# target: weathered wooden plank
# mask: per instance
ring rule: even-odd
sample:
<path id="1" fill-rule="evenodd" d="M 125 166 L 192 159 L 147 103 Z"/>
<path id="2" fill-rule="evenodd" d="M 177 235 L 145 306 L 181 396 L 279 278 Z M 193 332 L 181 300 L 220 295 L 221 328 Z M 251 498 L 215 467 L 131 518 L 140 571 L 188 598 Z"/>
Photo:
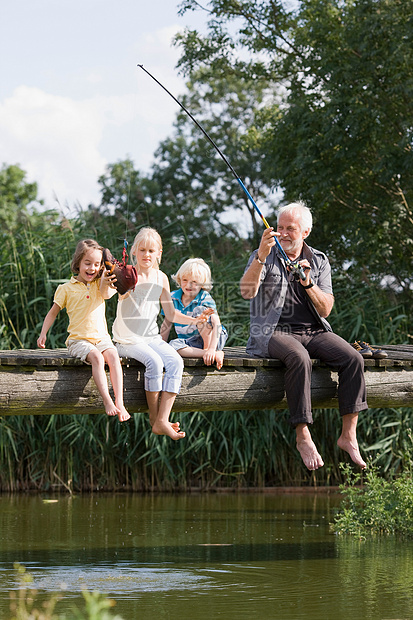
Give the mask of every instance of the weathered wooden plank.
<path id="1" fill-rule="evenodd" d="M 91 375 L 91 367 L 70 357 L 66 350 L 22 350 L 18 351 L 0 351 L 0 415 L 56 414 L 71 413 L 86 414 L 103 412 L 102 402 Z M 242 348 L 228 348 L 224 366 L 219 372 L 215 367 L 206 367 L 201 360 L 186 360 L 181 392 L 175 402 L 174 411 L 262 409 L 266 408 L 279 409 L 287 408 L 284 390 L 284 368 L 279 360 L 249 359 Z M 403 359 L 398 359 L 398 349 L 392 349 L 387 360 L 365 360 L 366 379 L 369 407 L 384 407 L 413 406 L 413 348 L 403 348 Z M 314 360 L 312 382 L 312 401 L 315 408 L 337 407 L 337 373 Z M 132 412 L 147 411 L 143 387 L 143 366 L 134 360 L 123 360 L 125 405 Z"/>
<path id="2" fill-rule="evenodd" d="M 411 365 L 404 367 L 371 367 L 366 374 L 366 380 L 368 403 L 370 408 L 379 407 L 399 407 L 404 406 L 409 407 L 413 406 L 413 368 Z"/>

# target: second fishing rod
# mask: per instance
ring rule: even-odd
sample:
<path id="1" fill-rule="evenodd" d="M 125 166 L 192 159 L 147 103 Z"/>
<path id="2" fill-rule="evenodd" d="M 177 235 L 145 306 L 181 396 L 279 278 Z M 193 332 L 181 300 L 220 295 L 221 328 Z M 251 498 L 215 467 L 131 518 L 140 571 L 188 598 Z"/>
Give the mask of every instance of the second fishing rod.
<path id="1" fill-rule="evenodd" d="M 226 157 L 219 148 L 206 131 L 184 105 L 154 76 L 141 64 L 136 65 L 143 70 L 148 75 L 172 98 L 191 119 L 200 130 L 215 149 L 223 160 L 252 204 L 257 213 L 261 218 L 266 228 L 270 228 L 269 224 L 261 212 L 250 193 L 241 179 Z M 279 241 L 275 235 L 274 239 L 279 250 L 289 270 L 298 278 L 305 280 L 306 276 L 304 270 L 300 264 L 296 261 L 291 260 L 286 254 Z"/>

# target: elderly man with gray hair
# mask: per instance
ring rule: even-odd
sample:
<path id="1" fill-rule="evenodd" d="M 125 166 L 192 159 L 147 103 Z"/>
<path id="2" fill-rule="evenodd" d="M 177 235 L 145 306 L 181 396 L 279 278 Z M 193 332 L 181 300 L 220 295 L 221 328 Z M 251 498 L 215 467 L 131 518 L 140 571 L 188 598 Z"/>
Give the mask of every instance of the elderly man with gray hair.
<path id="1" fill-rule="evenodd" d="M 310 210 L 301 202 L 295 202 L 280 208 L 278 213 L 277 230 L 270 228 L 265 229 L 258 249 L 252 253 L 240 283 L 242 297 L 250 300 L 250 335 L 247 345 L 247 353 L 256 356 L 280 359 L 286 366 L 285 387 L 291 422 L 296 431 L 297 448 L 308 470 L 315 470 L 323 466 L 323 461 L 311 437 L 309 426 L 313 421 L 311 407 L 311 358 L 317 358 L 338 370 L 339 379 L 338 396 L 340 413 L 342 417 L 342 432 L 337 442 L 338 446 L 349 454 L 354 463 L 363 468 L 367 466 L 360 454 L 356 433 L 359 412 L 367 408 L 363 358 L 352 346 L 332 331 L 327 319 L 333 307 L 334 301 L 332 288 L 330 264 L 325 254 L 307 245 L 305 241 L 312 229 L 312 216 Z M 298 278 L 285 261 L 274 238 L 275 235 L 288 258 L 302 266 L 306 279 Z"/>

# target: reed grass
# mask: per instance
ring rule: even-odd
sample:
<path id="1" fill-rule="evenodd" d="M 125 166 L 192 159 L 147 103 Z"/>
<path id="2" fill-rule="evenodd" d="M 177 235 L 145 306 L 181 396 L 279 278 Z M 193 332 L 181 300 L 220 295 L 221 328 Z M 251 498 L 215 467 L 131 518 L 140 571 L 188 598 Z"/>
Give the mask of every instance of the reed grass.
<path id="1" fill-rule="evenodd" d="M 135 413 L 130 422 L 122 424 L 104 415 L 88 416 L 20 416 L 0 418 L 0 491 L 60 489 L 69 492 L 124 489 L 133 491 L 202 489 L 302 485 L 338 485 L 344 479 L 338 463 L 345 458 L 336 445 L 341 420 L 336 409 L 314 412 L 313 436 L 326 464 L 321 470 L 310 474 L 304 467 L 295 446 L 294 432 L 288 425 L 288 411 L 190 412 L 176 416 L 187 433 L 187 438 L 178 442 L 152 435 L 146 414 Z M 75 244 L 79 238 L 92 236 L 120 256 L 122 242 L 114 222 L 99 218 L 93 223 L 82 215 L 69 222 L 55 212 L 48 212 L 13 234 L 5 234 L 0 252 L 4 276 L 0 280 L 0 349 L 35 348 L 42 321 L 51 304 L 56 285 L 70 276 L 70 263 Z M 401 301 L 382 290 L 359 283 L 352 288 L 340 281 L 335 289 L 336 305 L 331 317 L 333 329 L 349 341 L 360 339 L 377 344 L 397 344 L 409 341 L 409 314 Z M 408 428 L 412 428 L 412 409 L 371 409 L 360 416 L 359 437 L 361 448 L 386 475 L 403 470 Z M 228 345 L 244 345 L 248 337 L 249 306 L 239 295 L 238 284 L 249 254 L 227 244 L 228 253 L 225 259 L 211 247 L 210 256 L 204 257 L 211 265 L 215 285 L 212 291 L 223 323 L 229 328 Z M 67 319 L 62 311 L 49 335 L 48 346 L 52 348 L 65 346 Z M 161 268 L 170 275 L 188 255 L 172 252 L 170 247 Z M 109 302 L 106 309 L 109 327 L 114 317 L 116 303 Z"/>
<path id="2" fill-rule="evenodd" d="M 326 466 L 312 474 L 306 470 L 295 447 L 295 435 L 288 423 L 288 412 L 267 410 L 229 412 L 193 412 L 174 415 L 188 435 L 178 442 L 151 434 L 147 413 L 134 413 L 130 422 L 122 424 L 104 415 L 86 416 L 17 416 L 0 418 L 0 487 L 1 491 L 54 490 L 73 492 L 97 490 L 104 491 L 179 491 L 199 489 L 287 486 L 336 486 L 344 481 L 340 463 L 350 460 L 336 445 L 341 423 L 337 410 L 316 411 L 312 433 Z M 362 451 L 385 475 L 402 470 L 409 439 L 408 432 L 413 422 L 411 409 L 370 410 L 360 416 L 359 439 Z"/>

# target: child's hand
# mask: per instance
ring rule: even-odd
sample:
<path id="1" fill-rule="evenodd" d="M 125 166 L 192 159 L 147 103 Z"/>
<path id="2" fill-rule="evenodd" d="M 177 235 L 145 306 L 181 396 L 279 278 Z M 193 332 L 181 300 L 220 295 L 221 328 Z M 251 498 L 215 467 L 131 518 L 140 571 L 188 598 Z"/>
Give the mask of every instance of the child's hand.
<path id="1" fill-rule="evenodd" d="M 212 314 L 214 314 L 214 309 L 212 308 L 206 308 L 200 315 L 196 317 L 196 323 L 205 323 Z"/>
<path id="2" fill-rule="evenodd" d="M 111 288 L 117 288 L 115 287 L 115 283 L 117 280 L 115 274 L 111 274 L 110 271 L 104 270 L 102 273 L 102 284 L 107 286 Z"/>
<path id="3" fill-rule="evenodd" d="M 41 335 L 40 335 L 38 339 L 37 340 L 37 346 L 40 348 L 45 348 L 46 337 Z"/>

